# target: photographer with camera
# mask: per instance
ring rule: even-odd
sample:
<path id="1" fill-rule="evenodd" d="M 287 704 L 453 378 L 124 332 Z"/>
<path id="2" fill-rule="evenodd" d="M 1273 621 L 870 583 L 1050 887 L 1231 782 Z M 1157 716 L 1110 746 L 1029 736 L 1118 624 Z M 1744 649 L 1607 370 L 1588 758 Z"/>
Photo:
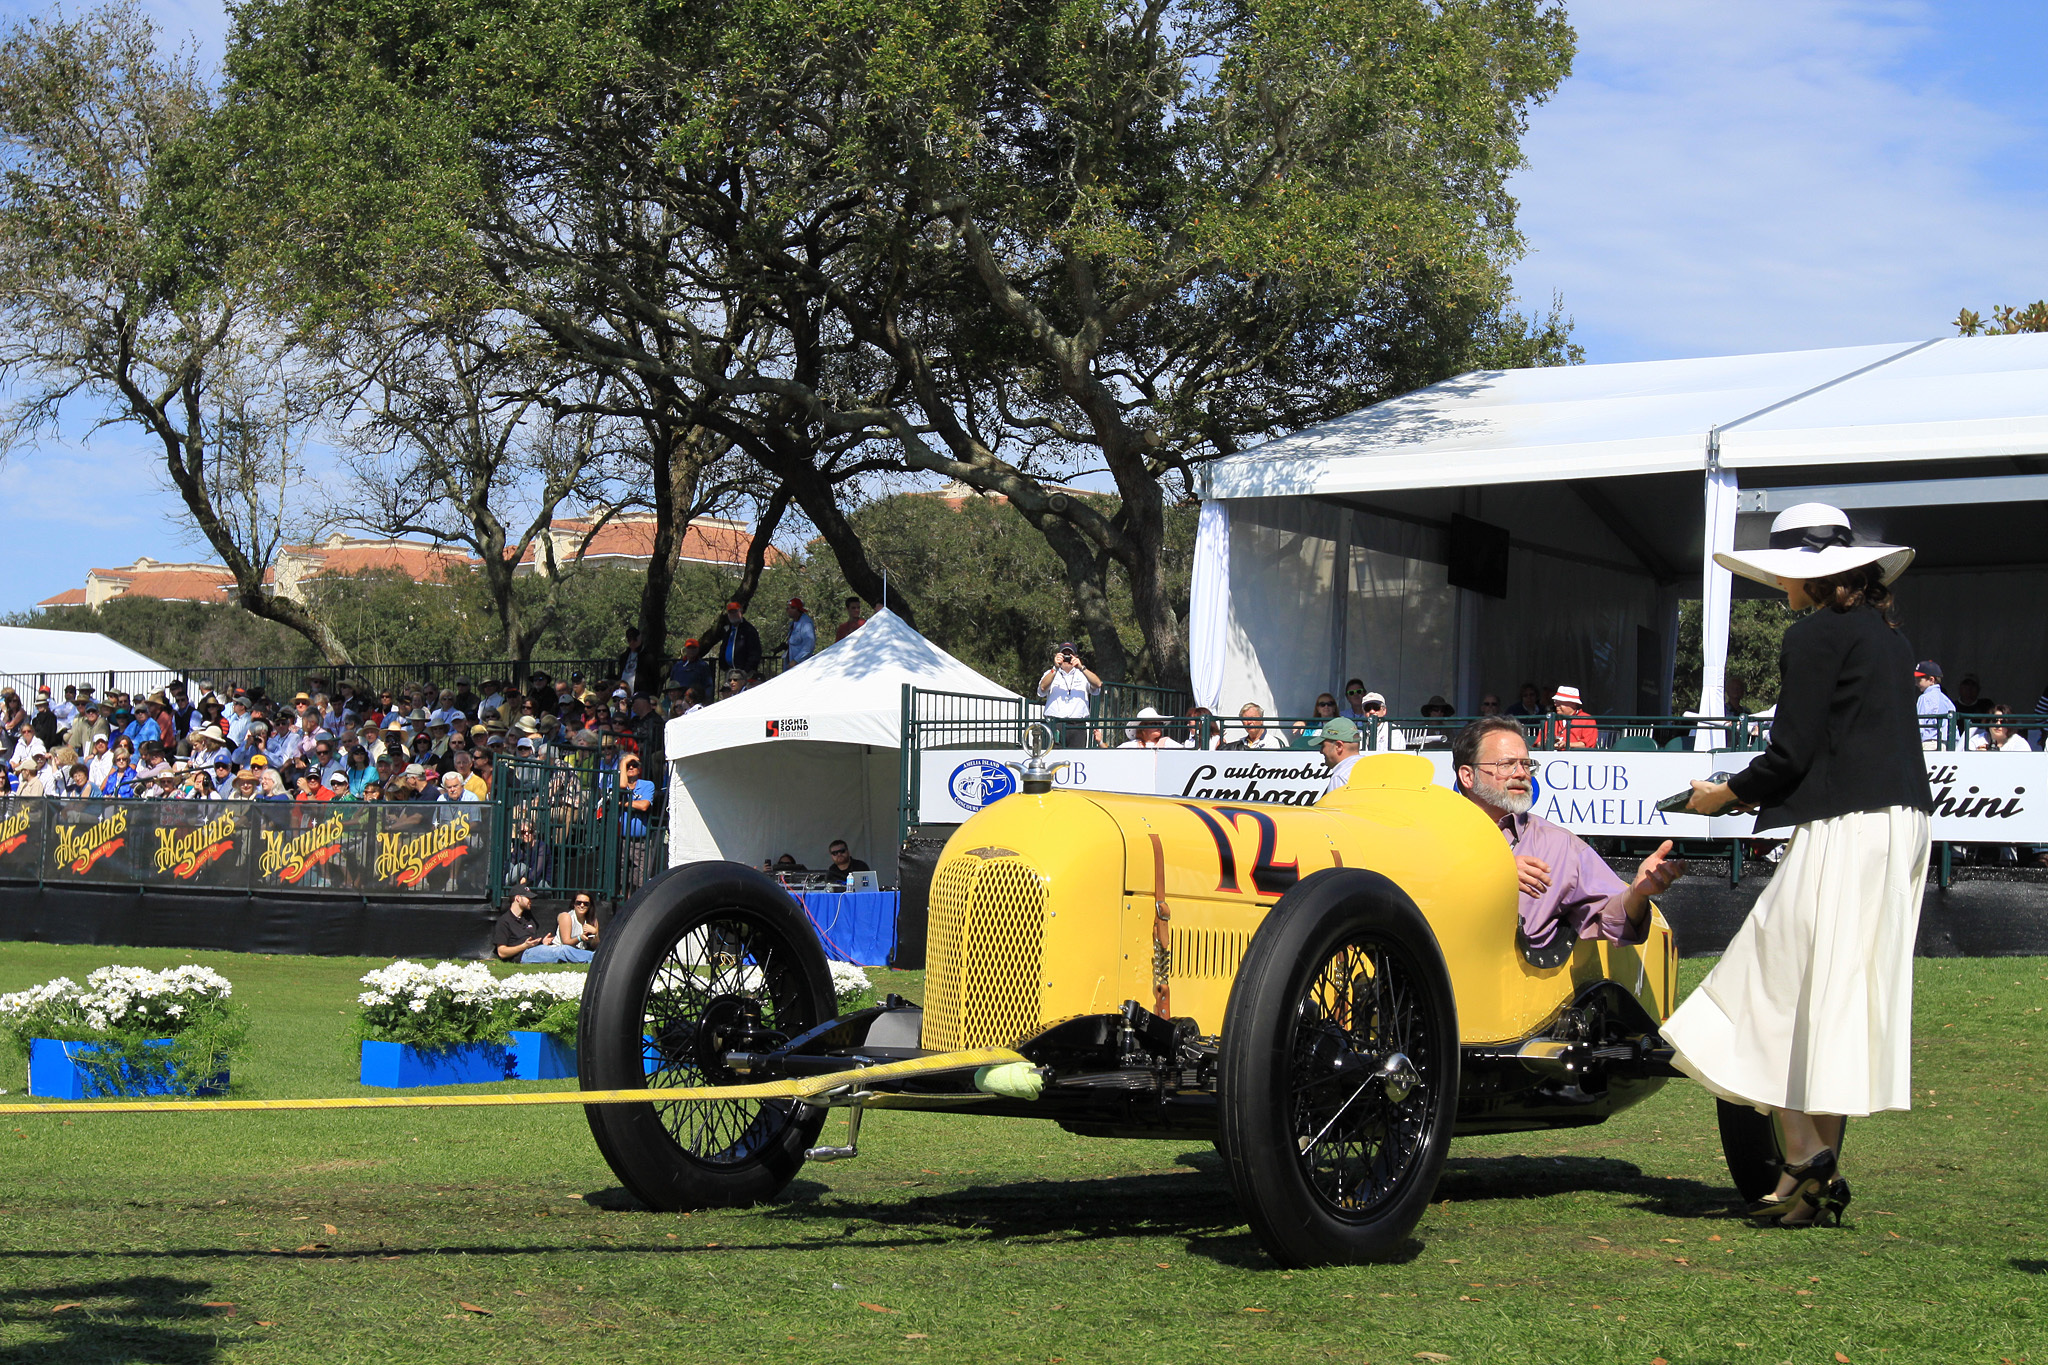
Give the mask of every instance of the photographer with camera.
<path id="1" fill-rule="evenodd" d="M 1087 747 L 1090 715 L 1090 699 L 1101 692 L 1102 680 L 1081 660 L 1074 642 L 1062 642 L 1055 647 L 1052 665 L 1039 680 L 1037 692 L 1044 704 L 1044 717 L 1054 733 L 1056 747 L 1067 748 Z"/>

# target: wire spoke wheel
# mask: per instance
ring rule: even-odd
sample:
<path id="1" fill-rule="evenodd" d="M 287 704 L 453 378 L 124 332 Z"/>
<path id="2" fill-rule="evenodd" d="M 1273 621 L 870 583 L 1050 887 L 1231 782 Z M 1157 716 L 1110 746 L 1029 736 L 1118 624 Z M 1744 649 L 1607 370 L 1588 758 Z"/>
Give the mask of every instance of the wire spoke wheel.
<path id="1" fill-rule="evenodd" d="M 651 975 L 643 1009 L 647 1085 L 651 1089 L 705 1087 L 741 1082 L 720 1060 L 746 1028 L 782 1041 L 821 1020 L 808 1018 L 805 981 L 794 952 L 777 934 L 748 918 L 745 911 L 726 907 L 683 933 Z M 656 1104 L 665 1128 L 681 1150 L 702 1161 L 728 1165 L 745 1161 L 769 1145 L 792 1121 L 801 1103 L 787 1100 L 725 1100 Z"/>
<path id="2" fill-rule="evenodd" d="M 1291 1072 L 1293 1129 L 1309 1184 L 1331 1207 L 1348 1215 L 1370 1214 L 1384 1205 L 1413 1173 L 1425 1143 L 1431 1081 L 1411 1059 L 1428 1055 L 1425 1019 L 1412 969 L 1401 963 L 1398 950 L 1382 940 L 1360 939 L 1340 945 L 1310 978 L 1297 1010 Z M 1389 1083 L 1382 1069 L 1391 1058 L 1403 1059 L 1416 1080 Z"/>
<path id="3" fill-rule="evenodd" d="M 768 1051 L 832 1017 L 833 997 L 824 954 L 800 908 L 778 884 L 751 869 L 728 863 L 700 863 L 673 870 L 647 883 L 615 919 L 592 966 L 579 1026 L 579 1078 L 585 1089 L 649 1089 L 653 1103 L 587 1107 L 586 1113 L 601 1151 L 623 1184 L 649 1205 L 673 1209 L 743 1205 L 770 1199 L 794 1177 L 823 1123 L 824 1110 L 797 1100 L 659 1100 L 659 1092 L 737 1084 L 751 1079 L 730 1069 L 730 1053 Z"/>
<path id="4" fill-rule="evenodd" d="M 1399 1254 L 1432 1195 L 1447 1152 L 1456 1109 L 1459 1059 L 1455 1004 L 1443 958 L 1428 924 L 1411 900 L 1386 878 L 1360 868 L 1318 871 L 1287 891 L 1259 927 L 1233 984 L 1222 1037 L 1220 1144 L 1241 1209 L 1265 1249 L 1284 1265 L 1353 1264 Z"/>

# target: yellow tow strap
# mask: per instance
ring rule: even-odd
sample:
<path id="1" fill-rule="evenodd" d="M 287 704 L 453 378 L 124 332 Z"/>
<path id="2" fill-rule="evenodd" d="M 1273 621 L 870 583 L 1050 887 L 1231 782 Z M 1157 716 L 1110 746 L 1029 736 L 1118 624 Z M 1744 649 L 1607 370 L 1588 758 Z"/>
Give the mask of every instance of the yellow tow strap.
<path id="1" fill-rule="evenodd" d="M 717 1087 L 635 1089 L 440 1096 L 370 1096 L 260 1100 L 132 1100 L 0 1105 L 0 1118 L 101 1113 L 121 1114 L 510 1106 L 521 1105 L 583 1105 L 793 1098 L 807 1100 L 850 1085 L 864 1088 L 875 1082 L 1028 1060 L 1010 1049 L 993 1048 L 943 1054 L 825 1074 L 767 1082 Z"/>

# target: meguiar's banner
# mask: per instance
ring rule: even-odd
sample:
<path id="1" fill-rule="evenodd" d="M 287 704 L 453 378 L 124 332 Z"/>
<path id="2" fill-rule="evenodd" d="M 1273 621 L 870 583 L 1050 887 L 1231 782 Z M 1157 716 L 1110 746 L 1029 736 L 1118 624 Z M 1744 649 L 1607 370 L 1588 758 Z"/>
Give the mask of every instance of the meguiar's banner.
<path id="1" fill-rule="evenodd" d="M 210 888 L 238 888 L 247 885 L 249 849 L 252 841 L 251 803 L 190 801 L 127 802 L 135 816 L 152 822 L 148 832 L 147 858 L 138 880 Z"/>
<path id="2" fill-rule="evenodd" d="M 0 800 L 0 880 L 298 892 L 443 897 L 478 900 L 487 897 L 494 807 L 480 803 L 347 803 L 148 800 L 57 800 L 31 797 Z"/>
<path id="3" fill-rule="evenodd" d="M 1584 751 L 1536 751 L 1539 767 L 1534 777 L 1535 813 L 1582 835 L 1693 839 L 1742 837 L 1753 832 L 1753 816 L 1717 818 L 1659 812 L 1655 802 L 1718 770 L 1738 771 L 1757 756 L 1750 752 Z M 1319 752 L 1289 750 L 1235 751 L 1114 749 L 1057 751 L 1047 761 L 1070 763 L 1055 779 L 1059 787 L 1253 803 L 1311 805 L 1319 798 L 1327 777 Z M 2048 753 L 1929 752 L 1926 758 L 1934 805 L 1930 836 L 1939 842 L 2048 843 Z M 1002 764 L 1021 761 L 1019 750 L 923 750 L 918 777 L 919 821 L 934 824 L 953 824 L 1018 789 L 1014 774 Z M 1443 786 L 1456 787 L 1448 749 L 1422 751 Z"/>
<path id="4" fill-rule="evenodd" d="M 50 882 L 134 883 L 138 846 L 147 840 L 151 821 L 147 803 L 115 800 L 43 800 L 48 808 L 42 867 L 43 879 Z"/>
<path id="5" fill-rule="evenodd" d="M 0 879 L 36 881 L 40 867 L 44 834 L 50 802 L 40 798 L 0 798 Z"/>

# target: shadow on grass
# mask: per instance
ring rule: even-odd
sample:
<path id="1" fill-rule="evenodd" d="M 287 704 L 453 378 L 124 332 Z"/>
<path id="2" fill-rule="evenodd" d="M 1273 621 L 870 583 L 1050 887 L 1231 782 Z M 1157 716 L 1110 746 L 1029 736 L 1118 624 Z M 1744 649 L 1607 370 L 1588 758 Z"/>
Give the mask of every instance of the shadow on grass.
<path id="1" fill-rule="evenodd" d="M 2008 1262 L 2013 1268 L 2023 1273 L 2037 1275 L 2048 1273 L 2048 1260 L 2014 1258 Z"/>
<path id="2" fill-rule="evenodd" d="M 184 1362 L 208 1362 L 219 1358 L 217 1334 L 211 1327 L 193 1330 L 167 1325 L 166 1320 L 215 1322 L 228 1310 L 204 1302 L 212 1287 L 207 1281 L 159 1276 L 139 1276 L 116 1279 L 53 1284 L 0 1291 L 0 1319 L 15 1327 L 40 1328 L 48 1336 L 0 1350 L 0 1365 L 53 1360 Z"/>
<path id="3" fill-rule="evenodd" d="M 1601 1192 L 1642 1196 L 1632 1207 L 1670 1217 L 1713 1217 L 1728 1212 L 1736 1196 L 1730 1188 L 1689 1179 L 1648 1175 L 1632 1163 L 1611 1158 L 1510 1156 L 1479 1158 L 1454 1158 L 1447 1161 L 1435 1198 L 1461 1201 L 1536 1199 L 1571 1193 Z"/>

